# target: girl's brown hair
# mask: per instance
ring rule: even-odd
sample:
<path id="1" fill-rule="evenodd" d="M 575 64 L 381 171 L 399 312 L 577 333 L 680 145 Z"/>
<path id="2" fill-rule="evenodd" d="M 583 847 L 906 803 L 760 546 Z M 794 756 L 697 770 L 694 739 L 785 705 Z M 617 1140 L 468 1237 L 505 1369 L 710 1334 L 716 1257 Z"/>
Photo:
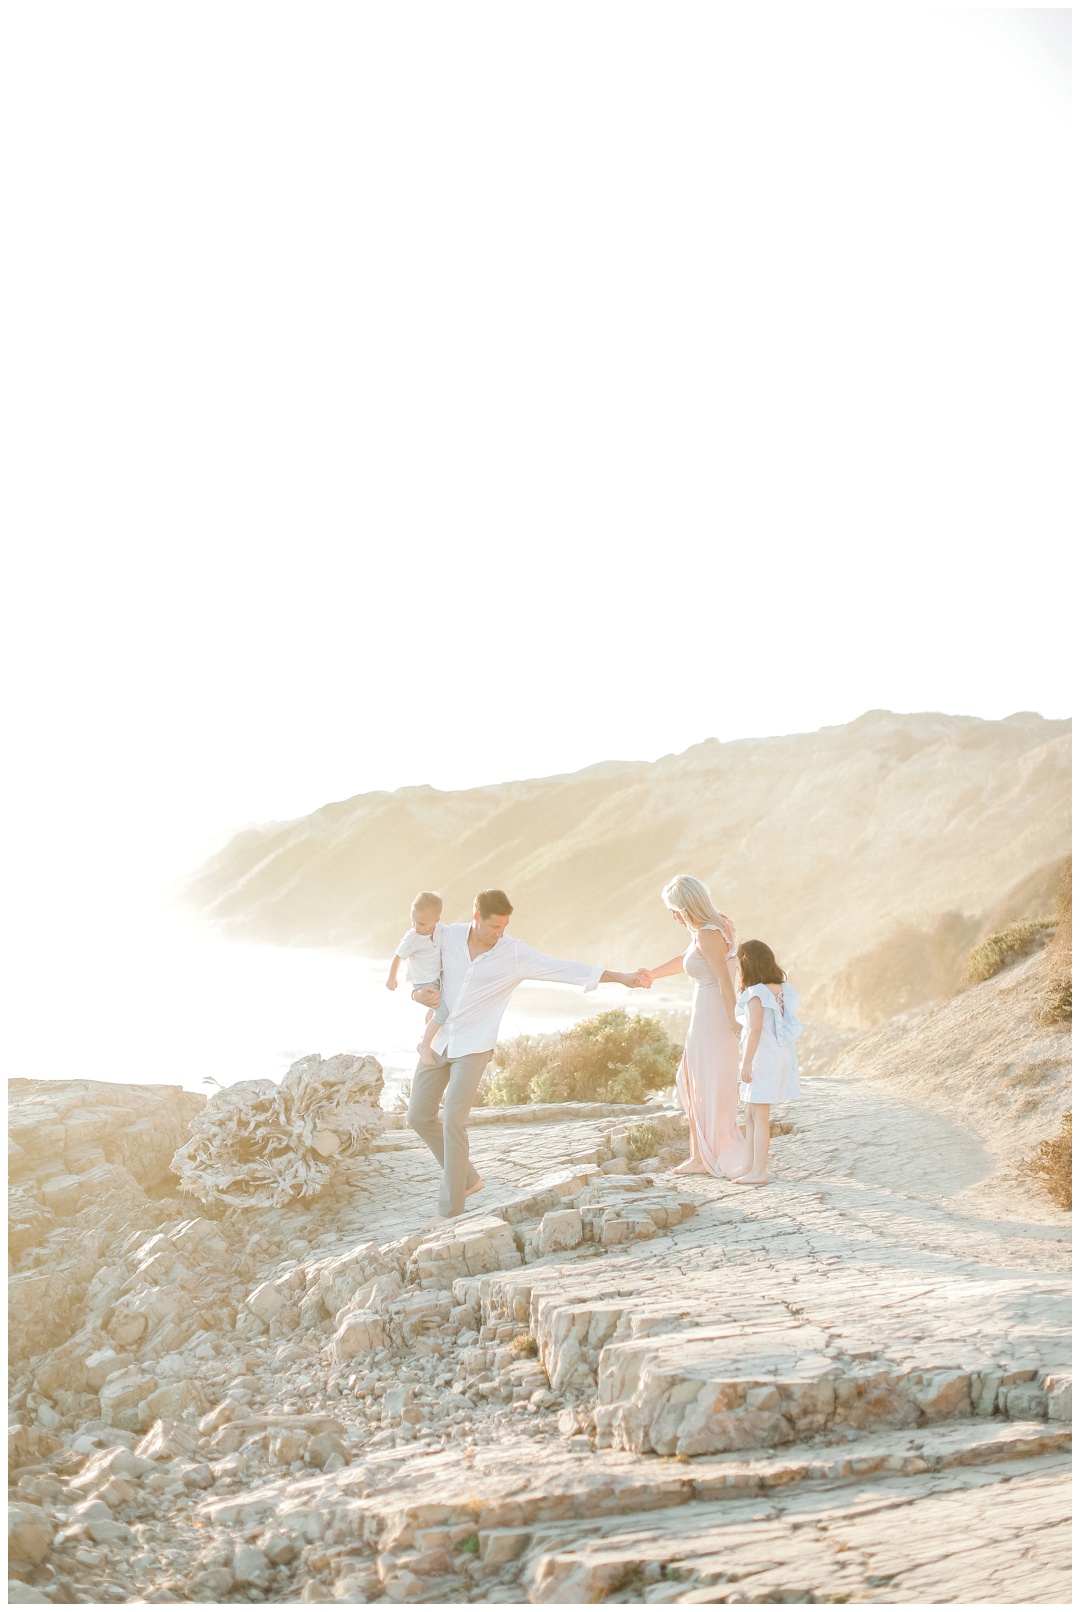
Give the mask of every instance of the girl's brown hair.
<path id="1" fill-rule="evenodd" d="M 740 974 L 740 989 L 745 990 L 759 984 L 782 984 L 786 979 L 786 974 L 778 964 L 770 947 L 762 941 L 751 939 L 740 944 L 737 952 Z"/>

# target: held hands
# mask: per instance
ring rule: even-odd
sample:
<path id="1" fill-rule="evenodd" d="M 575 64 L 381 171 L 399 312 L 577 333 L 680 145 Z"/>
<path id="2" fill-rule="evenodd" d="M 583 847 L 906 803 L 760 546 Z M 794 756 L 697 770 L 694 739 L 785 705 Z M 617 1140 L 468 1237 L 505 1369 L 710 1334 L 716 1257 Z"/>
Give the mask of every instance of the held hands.
<path id="1" fill-rule="evenodd" d="M 640 967 L 635 973 L 627 978 L 627 983 L 630 988 L 637 988 L 650 989 L 653 982 L 653 977 L 649 970 Z"/>

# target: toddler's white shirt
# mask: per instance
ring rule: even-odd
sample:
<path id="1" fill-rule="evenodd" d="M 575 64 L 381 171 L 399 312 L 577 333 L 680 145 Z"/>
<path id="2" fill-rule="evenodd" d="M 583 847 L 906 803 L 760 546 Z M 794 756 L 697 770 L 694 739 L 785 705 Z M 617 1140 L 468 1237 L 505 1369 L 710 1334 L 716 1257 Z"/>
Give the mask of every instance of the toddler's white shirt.
<path id="1" fill-rule="evenodd" d="M 411 926 L 396 949 L 395 955 L 406 961 L 406 974 L 409 982 L 415 989 L 438 980 L 442 970 L 442 935 L 446 926 L 439 919 L 431 936 L 422 936 Z"/>

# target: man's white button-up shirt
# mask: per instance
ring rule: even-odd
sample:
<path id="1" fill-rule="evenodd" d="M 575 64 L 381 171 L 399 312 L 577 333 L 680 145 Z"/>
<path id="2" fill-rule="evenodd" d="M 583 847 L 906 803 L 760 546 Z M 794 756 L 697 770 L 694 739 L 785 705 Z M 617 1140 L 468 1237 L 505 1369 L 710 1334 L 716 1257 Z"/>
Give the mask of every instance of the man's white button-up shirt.
<path id="1" fill-rule="evenodd" d="M 587 992 L 597 988 L 603 968 L 549 957 L 520 940 L 504 933 L 494 947 L 471 958 L 468 946 L 470 923 L 446 924 L 442 934 L 442 1000 L 450 1009 L 446 1022 L 433 1038 L 432 1049 L 440 1058 L 455 1058 L 495 1048 L 503 1015 L 515 988 L 525 980 L 550 981 L 582 986 Z"/>

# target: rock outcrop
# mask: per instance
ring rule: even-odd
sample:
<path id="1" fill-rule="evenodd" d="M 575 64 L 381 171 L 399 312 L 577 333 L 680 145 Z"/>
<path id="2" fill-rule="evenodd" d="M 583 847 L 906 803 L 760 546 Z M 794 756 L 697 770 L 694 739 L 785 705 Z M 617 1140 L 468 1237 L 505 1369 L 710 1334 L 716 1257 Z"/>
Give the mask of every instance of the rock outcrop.
<path id="1" fill-rule="evenodd" d="M 155 1217 L 148 1193 L 170 1192 L 176 1185 L 168 1167 L 206 1099 L 177 1087 L 126 1086 L 87 1081 L 36 1082 L 20 1079 L 9 1084 L 9 1187 L 11 1226 L 9 1252 L 16 1262 L 9 1288 L 9 1358 L 15 1362 L 63 1341 L 76 1328 L 92 1282 L 100 1271 L 105 1253 L 129 1225 Z"/>
<path id="2" fill-rule="evenodd" d="M 177 1151 L 171 1163 L 183 1186 L 204 1202 L 248 1206 L 278 1207 L 294 1199 L 310 1198 L 326 1188 L 339 1161 L 365 1157 L 385 1124 L 379 1102 L 383 1084 L 382 1068 L 374 1058 L 340 1054 L 327 1060 L 313 1054 L 292 1064 L 279 1084 L 266 1080 L 238 1082 L 215 1095 L 196 1118 L 191 1138 Z"/>

